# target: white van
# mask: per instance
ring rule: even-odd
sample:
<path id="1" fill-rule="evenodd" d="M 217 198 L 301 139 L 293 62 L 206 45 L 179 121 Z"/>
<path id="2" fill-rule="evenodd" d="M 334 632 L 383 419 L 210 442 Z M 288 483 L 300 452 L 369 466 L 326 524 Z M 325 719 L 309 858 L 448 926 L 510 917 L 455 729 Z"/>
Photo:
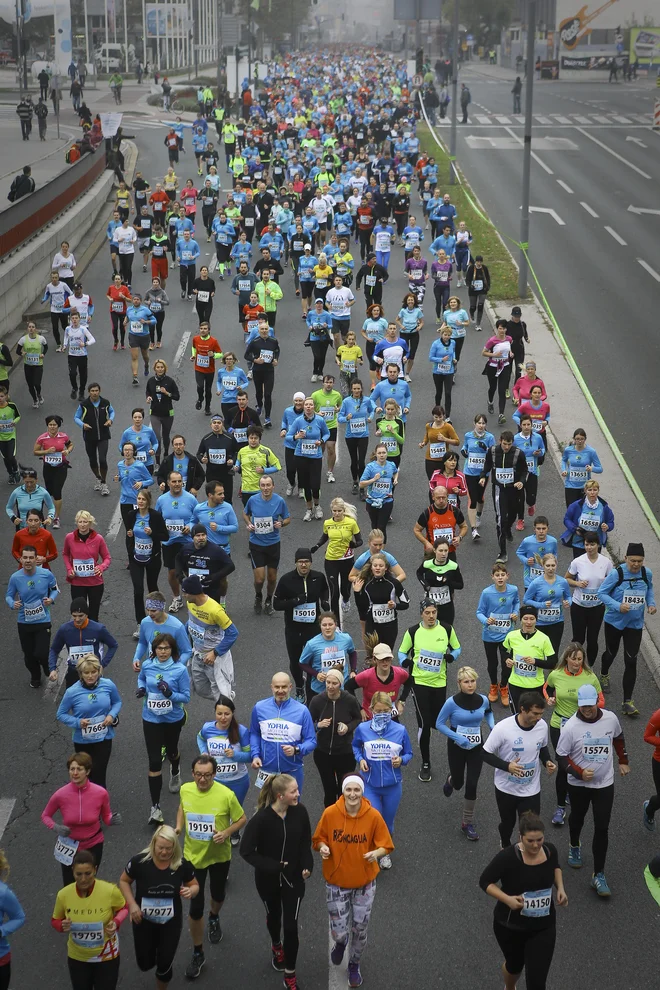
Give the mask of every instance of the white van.
<path id="1" fill-rule="evenodd" d="M 125 51 L 124 46 L 119 44 L 105 43 L 98 47 L 95 51 L 94 57 L 99 71 L 106 71 L 106 64 L 110 72 L 117 71 L 121 72 L 126 70 Z M 129 67 L 135 62 L 135 50 L 133 45 L 128 45 L 128 61 Z"/>

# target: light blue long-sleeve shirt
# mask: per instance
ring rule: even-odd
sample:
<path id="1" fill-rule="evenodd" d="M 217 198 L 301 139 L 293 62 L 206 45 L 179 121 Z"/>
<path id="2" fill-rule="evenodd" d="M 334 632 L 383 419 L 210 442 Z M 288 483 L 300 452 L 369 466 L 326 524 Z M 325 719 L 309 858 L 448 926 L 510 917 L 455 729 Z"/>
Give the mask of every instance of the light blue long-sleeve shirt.
<path id="1" fill-rule="evenodd" d="M 598 590 L 598 595 L 606 607 L 604 621 L 618 629 L 642 629 L 644 622 L 646 608 L 656 607 L 654 592 L 652 571 L 648 568 L 644 568 L 646 579 L 645 583 L 642 573 L 633 574 L 625 562 L 619 567 L 614 568 L 606 578 Z M 631 606 L 629 612 L 622 612 L 619 607 L 624 601 Z M 619 583 L 621 574 L 624 579 Z"/>

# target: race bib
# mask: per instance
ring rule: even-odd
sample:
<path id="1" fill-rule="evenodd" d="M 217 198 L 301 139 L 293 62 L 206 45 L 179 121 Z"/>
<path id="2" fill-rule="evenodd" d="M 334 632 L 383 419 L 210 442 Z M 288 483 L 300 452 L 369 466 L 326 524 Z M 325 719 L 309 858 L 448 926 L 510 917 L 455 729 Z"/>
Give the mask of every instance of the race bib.
<path id="1" fill-rule="evenodd" d="M 431 443 L 429 447 L 429 454 L 431 459 L 436 460 L 441 458 L 445 455 L 446 451 L 446 444 L 443 442 L 437 442 L 435 443 Z"/>
<path id="2" fill-rule="evenodd" d="M 373 275 L 367 275 L 365 278 L 365 282 L 367 286 L 372 287 L 376 285 L 377 278 Z"/>
<path id="3" fill-rule="evenodd" d="M 342 368 L 343 372 L 347 374 L 351 374 L 355 373 L 356 367 L 356 362 L 353 360 L 342 360 Z"/>
<path id="4" fill-rule="evenodd" d="M 475 454 L 470 453 L 468 457 L 468 466 L 470 469 L 477 470 L 481 471 L 485 464 L 485 455 Z"/>
<path id="5" fill-rule="evenodd" d="M 58 836 L 54 848 L 54 858 L 63 865 L 70 866 L 72 862 L 79 845 L 79 841 L 68 837 Z"/>
<path id="6" fill-rule="evenodd" d="M 293 608 L 293 621 L 304 623 L 313 623 L 316 619 L 316 604 L 314 603 L 296 606 Z"/>
<path id="7" fill-rule="evenodd" d="M 259 356 L 264 363 L 268 364 L 272 363 L 274 356 L 274 351 L 267 349 L 261 349 L 259 355 Z"/>
<path id="8" fill-rule="evenodd" d="M 255 780 L 255 786 L 257 789 L 261 789 L 271 774 L 270 772 L 263 769 L 260 769 Z"/>
<path id="9" fill-rule="evenodd" d="M 393 621 L 395 617 L 395 609 L 391 608 L 386 605 L 372 605 L 372 616 L 374 623 L 387 623 Z"/>
<path id="10" fill-rule="evenodd" d="M 254 225 L 254 218 L 252 217 L 244 217 L 243 222 L 245 227 L 253 227 Z"/>
<path id="11" fill-rule="evenodd" d="M 538 610 L 538 619 L 547 623 L 552 623 L 560 621 L 561 615 L 561 606 L 553 606 L 551 607 L 543 607 Z"/>
<path id="12" fill-rule="evenodd" d="M 181 257 L 184 262 L 188 262 L 192 260 L 193 254 L 192 256 L 192 251 L 188 250 L 182 250 L 181 253 Z"/>
<path id="13" fill-rule="evenodd" d="M 236 443 L 241 444 L 247 444 L 247 428 L 239 428 L 235 429 L 233 433 Z"/>
<path id="14" fill-rule="evenodd" d="M 536 419 L 532 419 L 532 431 L 536 433 L 542 433 L 545 427 L 545 423 L 544 420 Z"/>
<path id="15" fill-rule="evenodd" d="M 147 698 L 146 705 L 147 709 L 155 714 L 163 714 L 173 711 L 172 699 L 166 698 L 159 694 L 149 694 Z"/>
<path id="16" fill-rule="evenodd" d="M 74 646 L 68 647 L 68 661 L 69 665 L 75 666 L 81 656 L 94 652 L 92 648 L 84 645 L 79 646 Z"/>
<path id="17" fill-rule="evenodd" d="M 436 279 L 441 282 L 447 282 L 449 277 L 449 272 L 444 270 L 438 270 L 436 273 Z"/>
<path id="18" fill-rule="evenodd" d="M 210 294 L 208 290 L 198 290 L 197 295 L 197 300 L 201 302 L 209 302 Z"/>
<path id="19" fill-rule="evenodd" d="M 84 740 L 91 742 L 98 742 L 103 740 L 107 735 L 109 726 L 105 725 L 102 716 L 98 722 L 90 722 L 86 727 L 81 729 L 81 733 Z"/>
<path id="20" fill-rule="evenodd" d="M 529 457 L 526 459 L 527 467 L 528 471 L 532 472 L 536 472 L 536 461 L 534 457 Z"/>
<path id="21" fill-rule="evenodd" d="M 226 464 L 226 449 L 209 449 L 208 454 L 208 459 L 211 464 Z"/>
<path id="22" fill-rule="evenodd" d="M 137 320 L 138 321 L 132 320 L 134 321 L 130 321 L 130 333 L 138 335 L 145 333 L 144 326 L 141 321 Z"/>
<path id="23" fill-rule="evenodd" d="M 186 813 L 186 819 L 187 831 L 188 837 L 192 840 L 202 841 L 211 842 L 215 831 L 215 816 L 211 814 L 200 814 Z"/>
<path id="24" fill-rule="evenodd" d="M 625 604 L 629 605 L 631 610 L 639 610 L 644 609 L 646 602 L 646 594 L 640 594 L 628 591 L 624 592 L 622 602 Z"/>
<path id="25" fill-rule="evenodd" d="M 173 519 L 166 519 L 165 521 L 168 531 L 172 534 L 183 534 L 184 528 L 184 524 L 183 520 Z"/>
<path id="26" fill-rule="evenodd" d="M 55 453 L 46 454 L 43 459 L 45 465 L 56 467 L 63 465 L 63 456 L 62 452 L 57 452 Z"/>
<path id="27" fill-rule="evenodd" d="M 147 560 L 151 557 L 152 549 L 152 540 L 140 540 L 136 538 L 134 542 L 134 556 L 136 560 Z"/>
<path id="28" fill-rule="evenodd" d="M 521 911 L 521 916 L 534 918 L 545 917 L 549 915 L 552 902 L 552 888 L 547 888 L 542 890 L 523 892 L 523 907 Z"/>
<path id="29" fill-rule="evenodd" d="M 528 763 L 520 763 L 519 766 L 523 771 L 523 775 L 519 777 L 513 774 L 509 774 L 510 779 L 523 786 L 529 786 L 534 779 L 536 774 L 536 769 L 537 767 L 536 760 Z"/>
<path id="30" fill-rule="evenodd" d="M 451 599 L 450 590 L 447 586 L 438 586 L 429 588 L 429 596 L 436 604 L 441 605 L 449 604 Z"/>
<path id="31" fill-rule="evenodd" d="M 440 538 L 447 539 L 451 546 L 454 536 L 453 529 L 449 528 L 434 528 L 433 533 L 433 542 Z"/>
<path id="32" fill-rule="evenodd" d="M 136 454 L 136 460 L 141 462 L 145 464 L 147 459 L 147 455 L 146 451 L 138 450 Z"/>
<path id="33" fill-rule="evenodd" d="M 482 279 L 473 279 L 472 285 L 473 291 L 477 292 L 482 290 L 484 284 Z"/>
<path id="34" fill-rule="evenodd" d="M 586 607 L 593 607 L 602 604 L 598 594 L 581 590 L 581 600 L 580 604 Z"/>
<path id="35" fill-rule="evenodd" d="M 41 602 L 32 606 L 24 606 L 24 621 L 27 623 L 36 623 L 46 621 L 46 613 L 44 605 Z"/>
<path id="36" fill-rule="evenodd" d="M 210 368 L 210 355 L 203 355 L 197 354 L 196 361 L 197 367 L 202 368 Z"/>
<path id="37" fill-rule="evenodd" d="M 514 469 L 512 468 L 500 467 L 495 469 L 495 474 L 497 482 L 503 485 L 512 484 L 514 480 Z"/>
<path id="38" fill-rule="evenodd" d="M 235 390 L 237 387 L 238 381 L 236 376 L 222 376 L 222 385 L 223 389 L 228 390 Z"/>
<path id="39" fill-rule="evenodd" d="M 81 356 L 85 356 L 85 347 L 75 344 L 69 344 L 69 355 L 76 357 Z"/>
<path id="40" fill-rule="evenodd" d="M 70 936 L 73 942 L 80 947 L 88 948 L 96 948 L 101 950 L 105 942 L 105 937 L 103 923 L 101 922 L 84 923 L 80 922 L 72 922 L 70 930 Z"/>
<path id="41" fill-rule="evenodd" d="M 490 624 L 492 628 L 502 631 L 508 631 L 511 627 L 511 623 L 510 614 L 504 613 L 493 613 L 491 617 L 494 621 L 494 622 Z"/>
<path id="42" fill-rule="evenodd" d="M 349 422 L 350 433 L 357 433 L 364 432 L 366 428 L 366 419 L 362 418 L 360 419 L 356 419 L 352 418 Z"/>
<path id="43" fill-rule="evenodd" d="M 345 664 L 345 654 L 343 650 L 325 650 L 320 659 L 321 669 L 323 671 Z"/>
<path id="44" fill-rule="evenodd" d="M 271 516 L 267 516 L 263 517 L 253 517 L 254 530 L 256 534 L 269 534 L 274 532 L 273 517 Z"/>
<path id="45" fill-rule="evenodd" d="M 142 913 L 144 919 L 157 924 L 165 924 L 174 918 L 174 907 L 172 898 L 160 898 L 142 897 L 140 906 Z"/>
<path id="46" fill-rule="evenodd" d="M 238 279 L 238 287 L 239 291 L 245 292 L 251 290 L 251 279 Z"/>
<path id="47" fill-rule="evenodd" d="M 216 780 L 220 780 L 223 778 L 227 779 L 237 774 L 239 769 L 239 763 L 228 763 L 218 763 L 216 775 Z"/>
<path id="48" fill-rule="evenodd" d="M 74 575 L 78 577 L 90 577 L 94 576 L 95 563 L 93 559 L 73 559 L 73 567 Z"/>
<path id="49" fill-rule="evenodd" d="M 444 659 L 444 654 L 438 652 L 428 651 L 421 651 L 419 657 L 416 662 L 418 667 L 423 670 L 435 673 L 439 672 Z"/>
<path id="50" fill-rule="evenodd" d="M 592 763 L 604 763 L 608 761 L 610 754 L 610 741 L 608 737 L 597 738 L 585 737 L 583 740 L 583 755 L 584 759 Z"/>
<path id="51" fill-rule="evenodd" d="M 122 313 L 124 308 L 124 303 L 117 301 L 112 301 L 111 308 L 112 312 Z"/>
<path id="52" fill-rule="evenodd" d="M 301 454 L 304 456 L 311 456 L 316 455 L 318 449 L 317 445 L 315 441 L 301 441 Z"/>
<path id="53" fill-rule="evenodd" d="M 24 354 L 24 358 L 25 364 L 32 366 L 37 366 L 40 364 L 41 356 L 40 354 L 32 352 L 28 352 Z"/>
<path id="54" fill-rule="evenodd" d="M 470 726 L 472 727 L 458 725 L 456 728 L 456 733 L 461 736 L 467 739 L 470 744 L 470 748 L 473 748 L 481 744 L 482 739 L 480 727 Z"/>
<path id="55" fill-rule="evenodd" d="M 398 443 L 395 438 L 385 436 L 381 441 L 385 446 L 387 450 L 388 454 L 395 453 L 398 449 Z"/>
<path id="56" fill-rule="evenodd" d="M 580 469 L 571 467 L 568 475 L 570 481 L 583 483 L 587 480 L 589 473 L 586 469 Z"/>
<path id="57" fill-rule="evenodd" d="M 323 278 L 318 278 L 320 279 L 316 279 L 316 287 L 319 288 L 323 288 L 327 287 L 328 283 L 327 279 Z"/>
<path id="58" fill-rule="evenodd" d="M 537 671 L 536 665 L 525 662 L 521 656 L 515 654 L 514 661 L 514 667 L 515 673 L 524 678 L 532 678 L 536 677 Z"/>

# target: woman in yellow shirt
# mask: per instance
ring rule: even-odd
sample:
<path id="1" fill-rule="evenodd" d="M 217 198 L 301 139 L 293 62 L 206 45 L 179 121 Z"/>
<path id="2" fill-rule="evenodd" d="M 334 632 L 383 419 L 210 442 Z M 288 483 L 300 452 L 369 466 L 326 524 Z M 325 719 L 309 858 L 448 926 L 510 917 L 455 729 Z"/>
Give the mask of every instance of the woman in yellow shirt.
<path id="1" fill-rule="evenodd" d="M 318 257 L 318 264 L 313 268 L 315 278 L 314 295 L 314 299 L 322 298 L 325 304 L 326 295 L 333 283 L 334 272 L 332 268 L 329 264 L 325 252 L 321 252 Z"/>
<path id="2" fill-rule="evenodd" d="M 324 566 L 330 590 L 330 600 L 331 610 L 339 619 L 339 601 L 341 593 L 341 610 L 345 613 L 349 611 L 351 603 L 350 599 L 352 587 L 348 577 L 353 565 L 354 548 L 361 546 L 363 542 L 357 521 L 355 507 L 346 502 L 341 498 L 334 498 L 331 503 L 332 518 L 324 521 L 323 534 L 319 540 L 311 549 L 312 554 L 322 546 L 327 544 Z"/>
<path id="3" fill-rule="evenodd" d="M 351 382 L 357 379 L 357 373 L 358 369 L 363 363 L 363 354 L 361 348 L 356 342 L 356 335 L 354 331 L 348 331 L 345 344 L 341 344 L 337 349 L 335 361 L 340 369 L 340 390 L 343 395 L 348 395 L 350 391 Z"/>
<path id="4" fill-rule="evenodd" d="M 74 883 L 66 886 L 58 892 L 51 921 L 52 928 L 68 935 L 68 968 L 73 990 L 115 990 L 118 981 L 120 957 L 119 953 L 118 928 L 128 915 L 125 898 L 116 885 L 97 879 L 95 858 L 89 850 L 80 850 L 74 855 L 72 867 Z"/>

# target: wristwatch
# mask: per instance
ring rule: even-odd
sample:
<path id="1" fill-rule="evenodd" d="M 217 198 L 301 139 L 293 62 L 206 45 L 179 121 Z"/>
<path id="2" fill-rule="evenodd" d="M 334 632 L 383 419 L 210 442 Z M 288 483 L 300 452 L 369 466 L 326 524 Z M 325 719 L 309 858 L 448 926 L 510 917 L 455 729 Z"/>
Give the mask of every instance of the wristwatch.
<path id="1" fill-rule="evenodd" d="M 299 755 L 300 753 L 300 748 L 299 746 L 295 746 L 294 749 L 294 753 L 295 755 Z"/>

